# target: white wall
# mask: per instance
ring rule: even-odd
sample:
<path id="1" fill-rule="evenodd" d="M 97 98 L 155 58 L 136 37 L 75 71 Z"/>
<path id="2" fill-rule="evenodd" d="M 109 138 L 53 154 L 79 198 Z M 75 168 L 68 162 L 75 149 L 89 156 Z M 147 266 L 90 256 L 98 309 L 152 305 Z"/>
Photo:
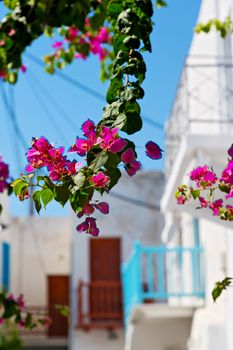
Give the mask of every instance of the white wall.
<path id="1" fill-rule="evenodd" d="M 27 305 L 47 306 L 47 289 L 46 276 L 55 274 L 60 275 L 70 275 L 70 248 L 71 226 L 71 218 L 61 217 L 36 217 L 18 218 L 12 219 L 8 230 L 6 230 L 7 237 L 10 237 L 11 245 L 11 289 L 15 294 L 24 293 Z"/>
<path id="2" fill-rule="evenodd" d="M 126 202 L 109 195 L 103 196 L 102 200 L 106 200 L 110 206 L 110 211 L 109 215 L 105 215 L 99 214 L 93 216 L 97 218 L 97 224 L 100 229 L 100 237 L 121 237 L 121 254 L 122 262 L 126 260 L 132 249 L 133 243 L 136 239 L 140 239 L 143 244 L 161 245 L 161 233 L 163 225 L 163 215 L 155 210 Z M 124 173 L 116 187 L 114 187 L 113 192 L 121 194 L 140 201 L 159 206 L 160 201 L 164 188 L 164 175 L 160 172 L 150 172 L 142 171 L 132 178 Z M 72 327 L 75 327 L 77 320 L 77 286 L 80 279 L 84 281 L 89 281 L 89 242 L 90 236 L 76 232 L 75 228 L 80 221 L 75 217 L 73 217 L 73 232 L 72 255 L 72 312 Z"/>
<path id="3" fill-rule="evenodd" d="M 141 324 L 129 325 L 133 328 L 127 332 L 131 332 L 129 342 L 127 342 L 125 350 L 140 350 L 144 349 L 149 350 L 186 350 L 191 326 L 191 318 L 181 318 L 171 319 L 158 319 L 153 322 L 146 322 Z"/>

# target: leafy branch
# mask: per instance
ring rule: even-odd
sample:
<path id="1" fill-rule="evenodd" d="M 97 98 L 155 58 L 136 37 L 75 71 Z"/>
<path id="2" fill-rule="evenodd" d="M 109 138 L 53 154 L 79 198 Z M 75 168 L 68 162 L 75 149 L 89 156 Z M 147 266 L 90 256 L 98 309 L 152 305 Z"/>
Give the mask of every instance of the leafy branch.
<path id="1" fill-rule="evenodd" d="M 212 295 L 214 302 L 219 298 L 223 291 L 227 289 L 228 287 L 232 285 L 233 278 L 229 277 L 226 277 L 224 280 L 216 282 L 215 285 L 215 286 L 212 292 Z"/>

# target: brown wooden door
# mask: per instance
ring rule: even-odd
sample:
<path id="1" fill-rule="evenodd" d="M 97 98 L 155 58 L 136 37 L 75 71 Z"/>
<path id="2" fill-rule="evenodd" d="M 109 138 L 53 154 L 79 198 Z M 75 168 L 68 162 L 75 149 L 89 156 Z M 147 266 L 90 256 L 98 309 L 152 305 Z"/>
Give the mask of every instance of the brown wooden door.
<path id="1" fill-rule="evenodd" d="M 48 331 L 49 336 L 63 336 L 68 337 L 68 318 L 61 315 L 56 308 L 56 305 L 65 305 L 69 306 L 69 276 L 59 275 L 55 275 L 47 277 L 48 293 L 48 303 L 49 315 L 52 319 L 52 323 Z"/>
<path id="2" fill-rule="evenodd" d="M 97 239 L 90 239 L 90 277 L 91 281 L 90 294 L 90 312 L 92 320 L 122 320 L 122 301 L 121 288 L 120 265 L 121 258 L 120 255 L 121 250 L 120 243 L 120 238 L 99 238 Z"/>
<path id="3" fill-rule="evenodd" d="M 99 239 L 90 239 L 90 275 L 91 281 L 120 281 L 120 238 L 101 238 L 103 239 L 97 238 Z"/>

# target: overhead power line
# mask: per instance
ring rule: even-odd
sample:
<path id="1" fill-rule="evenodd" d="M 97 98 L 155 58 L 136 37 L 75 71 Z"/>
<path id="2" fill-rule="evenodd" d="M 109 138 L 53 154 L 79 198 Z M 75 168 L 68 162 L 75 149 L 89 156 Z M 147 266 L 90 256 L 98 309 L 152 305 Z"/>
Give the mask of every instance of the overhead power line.
<path id="1" fill-rule="evenodd" d="M 64 73 L 58 70 L 56 73 L 57 76 L 79 89 L 96 98 L 99 100 L 106 102 L 106 97 L 95 90 L 84 84 L 71 77 L 70 77 Z M 147 123 L 156 128 L 162 131 L 163 131 L 164 127 L 161 123 L 154 121 L 153 119 L 146 116 L 142 115 L 143 120 Z M 44 63 L 39 59 L 31 53 L 27 53 L 26 56 L 38 65 L 44 68 Z"/>
<path id="2" fill-rule="evenodd" d="M 48 99 L 50 103 L 60 116 L 61 118 L 67 120 L 65 121 L 69 121 L 68 126 L 69 124 L 72 129 L 79 129 L 80 126 L 76 125 L 76 124 L 72 119 L 67 113 L 60 103 L 58 103 L 58 101 L 40 81 L 31 71 L 30 73 L 32 77 L 35 81 L 38 88 L 40 88 L 41 92 L 43 92 L 44 95 L 49 98 L 50 99 Z"/>
<path id="3" fill-rule="evenodd" d="M 134 205 L 157 211 L 160 211 L 160 206 L 152 204 L 152 203 L 147 202 L 135 199 L 136 198 L 129 197 L 125 195 L 118 193 L 115 192 L 111 190 L 109 193 L 109 195 L 116 198 Z"/>
<path id="4" fill-rule="evenodd" d="M 1 86 L 2 93 L 2 97 L 4 104 L 9 116 L 13 126 L 16 136 L 19 140 L 24 150 L 25 150 L 29 147 L 28 146 L 26 139 L 25 139 L 17 120 L 14 108 L 13 97 L 12 93 L 11 96 L 11 103 L 9 103 L 5 89 L 3 86 L 3 84 L 0 84 Z M 13 94 L 13 89 L 12 92 Z"/>
<path id="5" fill-rule="evenodd" d="M 52 128 L 56 131 L 60 138 L 63 143 L 64 141 L 67 143 L 68 143 L 68 141 L 65 135 L 62 130 L 59 126 L 59 123 L 56 122 L 58 121 L 54 118 L 53 113 L 50 112 L 47 104 L 46 95 L 38 89 L 38 86 L 34 85 L 29 79 L 27 80 L 31 88 L 32 93 L 34 94 L 35 98 L 40 106 L 41 108 L 47 116 L 47 119 L 49 123 L 50 123 Z"/>

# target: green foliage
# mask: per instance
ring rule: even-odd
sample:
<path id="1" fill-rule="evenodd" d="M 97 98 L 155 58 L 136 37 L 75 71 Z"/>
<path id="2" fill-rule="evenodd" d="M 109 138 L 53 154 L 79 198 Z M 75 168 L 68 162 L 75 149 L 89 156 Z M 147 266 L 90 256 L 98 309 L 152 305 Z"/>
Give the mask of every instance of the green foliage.
<path id="1" fill-rule="evenodd" d="M 143 56 L 144 51 L 151 51 L 150 35 L 153 27 L 152 19 L 153 11 L 151 0 L 112 0 L 94 1 L 86 0 L 78 1 L 73 0 L 69 2 L 62 0 L 56 2 L 40 0 L 34 2 L 27 0 L 17 3 L 15 10 L 11 11 L 4 22 L 0 23 L 0 39 L 5 39 L 11 29 L 15 29 L 15 34 L 11 36 L 8 45 L 3 49 L 2 67 L 11 65 L 10 73 L 17 79 L 17 69 L 21 64 L 21 56 L 26 47 L 45 32 L 49 36 L 53 35 L 54 29 L 59 28 L 60 34 L 66 37 L 67 31 L 67 26 L 74 26 L 85 32 L 85 18 L 89 17 L 91 26 L 88 30 L 93 31 L 98 30 L 104 23 L 108 23 L 114 38 L 112 45 L 113 49 L 108 58 L 109 63 L 103 62 L 103 79 L 110 78 L 110 84 L 106 96 L 107 103 L 103 110 L 102 120 L 98 123 L 96 132 L 99 136 L 104 125 L 110 128 L 117 128 L 128 134 L 133 134 L 142 128 L 141 110 L 138 102 L 144 95 L 142 84 L 146 75 L 146 67 Z M 112 154 L 106 150 L 101 150 L 98 146 L 92 148 L 87 154 L 87 166 L 82 168 L 76 175 L 61 177 L 57 183 L 53 182 L 48 176 L 37 176 L 35 185 L 31 183 L 31 175 L 22 177 L 13 182 L 13 191 L 22 201 L 29 196 L 28 189 L 32 186 L 36 186 L 36 190 L 32 196 L 37 211 L 39 214 L 41 209 L 54 199 L 63 206 L 69 201 L 71 206 L 76 213 L 80 212 L 85 204 L 92 199 L 94 189 L 91 180 L 92 176 L 99 171 L 104 172 L 110 179 L 109 189 L 116 185 L 122 173 L 117 167 L 121 161 L 120 154 Z M 56 62 L 62 68 L 73 60 L 75 54 L 71 52 L 61 51 L 63 61 Z M 47 70 L 52 74 L 56 71 L 55 63 L 52 56 L 46 57 Z M 128 140 L 127 148 L 135 148 L 134 144 Z M 103 188 L 96 188 L 102 194 L 104 190 Z M 7 80 L 13 82 L 9 75 Z M 89 49 L 82 46 L 83 51 Z M 107 74 L 105 64 L 108 68 Z"/>
<path id="2" fill-rule="evenodd" d="M 23 344 L 20 338 L 19 330 L 13 325 L 9 323 L 7 323 L 2 326 L 1 325 L 0 334 L 0 350 L 21 350 L 23 346 Z"/>
<path id="3" fill-rule="evenodd" d="M 223 280 L 215 283 L 215 286 L 212 292 L 212 295 L 214 302 L 219 298 L 223 291 L 227 289 L 231 285 L 233 278 L 229 277 L 227 277 Z"/>
<path id="4" fill-rule="evenodd" d="M 63 317 L 67 317 L 66 318 L 70 316 L 70 310 L 69 306 L 65 305 L 60 305 L 56 304 L 55 307 L 61 316 L 62 315 Z"/>
<path id="5" fill-rule="evenodd" d="M 209 21 L 203 24 L 204 23 L 198 23 L 196 27 L 195 28 L 196 33 L 200 33 L 201 32 L 205 33 L 209 33 L 213 28 L 220 33 L 221 37 L 224 38 L 229 34 L 233 32 L 233 23 L 230 17 L 228 15 L 224 21 L 221 21 L 218 19 L 217 18 L 209 20 Z"/>
<path id="6" fill-rule="evenodd" d="M 90 12 L 92 15 L 91 27 L 97 29 L 102 25 L 106 15 L 108 0 L 102 1 L 100 6 L 99 1 L 85 0 L 71 0 L 68 2 L 64 0 L 59 0 L 55 1 L 49 0 L 39 0 L 35 1 L 27 0 L 22 1 L 16 0 L 4 0 L 5 4 L 10 10 L 6 17 L 0 24 L 0 40 L 6 41 L 0 50 L 0 72 L 7 72 L 6 80 L 12 84 L 16 82 L 18 70 L 22 64 L 22 55 L 25 50 L 31 43 L 45 32 L 46 35 L 51 35 L 54 28 L 59 28 L 63 26 L 69 26 L 74 25 L 82 31 L 84 28 L 85 19 Z M 15 30 L 15 33 L 9 37 L 10 30 Z M 49 72 L 53 73 L 52 67 L 48 67 Z M 69 61 L 69 56 L 65 58 Z"/>
<path id="7" fill-rule="evenodd" d="M 126 0 L 122 1 L 118 0 L 111 0 L 108 6 L 108 18 L 111 24 L 114 33 L 113 48 L 115 58 L 113 62 L 110 83 L 106 97 L 108 104 L 104 109 L 102 124 L 112 127 L 116 127 L 129 134 L 132 134 L 140 130 L 142 126 L 142 122 L 140 114 L 140 108 L 136 100 L 143 97 L 144 93 L 141 85 L 145 78 L 146 66 L 140 51 L 151 51 L 151 46 L 149 37 L 152 30 L 152 23 L 151 19 L 153 12 L 151 1 L 147 0 L 142 1 Z"/>
<path id="8" fill-rule="evenodd" d="M 167 2 L 163 0 L 157 0 L 156 3 L 156 7 L 160 8 L 165 7 L 167 6 Z"/>

